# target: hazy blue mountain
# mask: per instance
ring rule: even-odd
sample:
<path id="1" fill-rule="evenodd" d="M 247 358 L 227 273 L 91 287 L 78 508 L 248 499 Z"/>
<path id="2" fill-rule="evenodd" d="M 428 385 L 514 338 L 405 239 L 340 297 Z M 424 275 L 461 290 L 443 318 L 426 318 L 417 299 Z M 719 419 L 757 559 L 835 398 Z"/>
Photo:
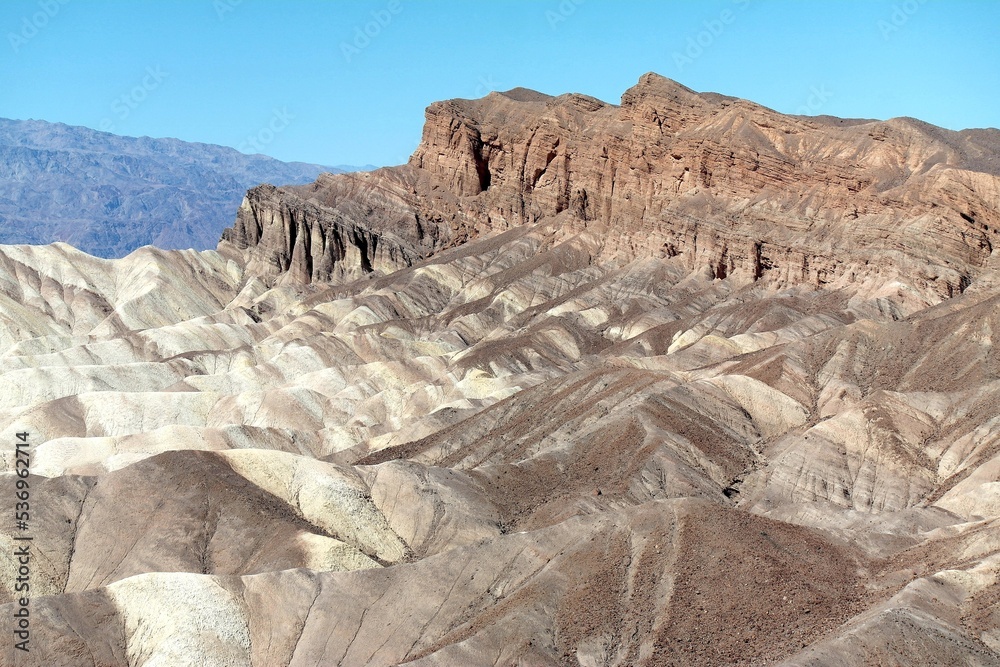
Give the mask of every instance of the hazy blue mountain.
<path id="1" fill-rule="evenodd" d="M 336 165 L 334 169 L 346 172 L 356 172 L 373 171 L 379 168 L 377 165 L 368 164 L 359 166 L 355 165 L 348 165 L 345 164 L 341 165 Z"/>
<path id="2" fill-rule="evenodd" d="M 67 242 L 99 257 L 119 257 L 143 245 L 152 244 L 164 248 L 215 248 L 223 228 L 231 224 L 246 190 L 261 183 L 300 184 L 313 181 L 322 172 L 337 172 L 341 169 L 303 163 L 287 163 L 261 155 L 247 155 L 227 147 L 169 139 L 127 137 L 56 123 L 0 119 L 0 244 Z"/>

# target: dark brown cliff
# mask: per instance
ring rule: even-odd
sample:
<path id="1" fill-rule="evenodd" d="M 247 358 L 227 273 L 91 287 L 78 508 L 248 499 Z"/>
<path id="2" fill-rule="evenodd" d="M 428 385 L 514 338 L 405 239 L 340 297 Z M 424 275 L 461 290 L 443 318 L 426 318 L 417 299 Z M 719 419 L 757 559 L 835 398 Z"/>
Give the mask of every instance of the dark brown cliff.
<path id="1" fill-rule="evenodd" d="M 995 156 L 1000 141 L 997 130 L 951 132 L 910 119 L 868 121 L 786 116 L 747 101 L 695 92 L 658 75 L 648 74 L 624 94 L 619 107 L 577 93 L 553 97 L 519 89 L 474 100 L 441 101 L 428 107 L 422 142 L 407 164 L 367 174 L 324 176 L 313 185 L 251 192 L 225 238 L 268 275 L 299 281 L 335 279 L 394 269 L 474 237 L 559 216 L 567 233 L 588 229 L 602 237 L 601 257 L 625 262 L 638 257 L 678 257 L 688 268 L 722 278 L 822 284 L 896 278 L 931 302 L 960 292 L 988 261 L 1000 231 L 1000 171 Z M 331 235 L 326 232 L 305 231 L 314 221 Z"/>

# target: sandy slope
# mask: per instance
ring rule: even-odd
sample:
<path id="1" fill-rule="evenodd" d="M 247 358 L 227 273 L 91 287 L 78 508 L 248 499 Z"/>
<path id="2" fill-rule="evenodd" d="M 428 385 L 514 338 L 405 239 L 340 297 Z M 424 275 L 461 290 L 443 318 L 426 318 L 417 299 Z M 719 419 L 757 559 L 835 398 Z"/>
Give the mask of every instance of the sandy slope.
<path id="1" fill-rule="evenodd" d="M 118 261 L 99 260 L 65 246 L 0 246 L 0 442 L 6 471 L 13 471 L 12 434 L 27 429 L 33 444 L 33 640 L 38 648 L 18 664 L 54 665 L 1000 665 L 1000 430 L 1000 259 L 989 246 L 996 207 L 960 216 L 958 204 L 989 205 L 996 179 L 986 135 L 940 134 L 906 120 L 831 128 L 645 77 L 614 109 L 576 95 L 550 99 L 521 92 L 431 107 L 423 146 L 405 169 L 318 182 L 312 189 L 252 192 L 218 253 L 140 250 Z M 707 206 L 703 227 L 645 215 L 622 191 L 606 204 L 619 215 L 601 221 L 573 210 L 546 211 L 563 177 L 538 175 L 526 219 L 475 227 L 523 194 L 508 170 L 486 179 L 476 156 L 494 170 L 516 155 L 547 157 L 480 132 L 534 115 L 552 132 L 592 116 L 617 130 L 615 161 L 636 144 L 683 149 L 661 127 L 760 142 L 763 135 L 800 163 L 761 162 L 775 208 L 768 220 L 754 216 L 769 205 L 764 193 L 739 219 Z M 736 205 L 752 169 L 715 152 L 704 156 L 716 176 L 689 191 Z M 0 552 L 0 633 L 12 631 L 12 526 L 5 524 Z M 823 224 L 806 226 L 796 169 L 814 169 L 825 150 L 832 166 L 813 185 Z M 873 179 L 858 191 L 871 210 L 851 218 L 841 180 L 851 174 L 844 145 L 861 146 L 857 170 Z M 878 199 L 896 176 L 924 194 Z M 664 151 L 657 178 L 695 158 Z M 853 238 L 847 262 L 819 251 Z M 761 234 L 763 245 L 747 255 L 733 239 Z M 954 167 L 948 175 L 928 170 L 939 162 L 933 143 Z M 805 134 L 775 138 L 771 120 Z M 11 518 L 13 495 L 0 493 L 0 511 Z M 651 183 L 623 170 L 619 184 Z M 900 159 L 888 171 L 875 168 L 891 154 Z M 0 665 L 15 664 L 11 651 L 0 651 Z M 445 111 L 469 122 L 450 126 Z"/>

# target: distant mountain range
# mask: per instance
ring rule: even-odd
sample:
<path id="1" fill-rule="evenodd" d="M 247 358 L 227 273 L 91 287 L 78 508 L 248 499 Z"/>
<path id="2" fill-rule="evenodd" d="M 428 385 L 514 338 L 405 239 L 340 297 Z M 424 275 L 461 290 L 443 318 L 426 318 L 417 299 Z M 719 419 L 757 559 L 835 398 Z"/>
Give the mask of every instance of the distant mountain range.
<path id="1" fill-rule="evenodd" d="M 149 244 L 168 249 L 190 248 L 201 249 L 214 248 L 223 229 L 230 224 L 247 189 L 262 183 L 299 184 L 311 182 L 321 173 L 368 169 L 284 162 L 262 155 L 247 155 L 227 147 L 169 139 L 132 138 L 46 121 L 0 119 L 0 244 L 43 244 L 61 240 L 100 257 L 122 257 L 138 247 Z"/>

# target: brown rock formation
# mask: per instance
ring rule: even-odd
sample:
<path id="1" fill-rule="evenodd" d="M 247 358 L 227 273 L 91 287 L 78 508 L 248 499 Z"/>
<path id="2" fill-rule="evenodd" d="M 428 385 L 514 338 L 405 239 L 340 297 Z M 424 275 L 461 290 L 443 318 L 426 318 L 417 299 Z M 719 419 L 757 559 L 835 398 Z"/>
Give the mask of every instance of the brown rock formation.
<path id="1" fill-rule="evenodd" d="M 999 133 L 994 130 L 950 132 L 905 117 L 884 122 L 786 116 L 747 101 L 695 92 L 655 74 L 647 74 L 614 106 L 576 93 L 554 97 L 519 89 L 474 100 L 453 100 L 430 105 L 421 143 L 407 165 L 361 175 L 324 176 L 312 186 L 252 191 L 234 228 L 223 237 L 245 251 L 251 263 L 290 273 L 289 280 L 304 281 L 390 270 L 476 237 L 559 215 L 565 229 L 603 228 L 600 256 L 620 263 L 643 257 L 681 256 L 686 266 L 715 277 L 818 285 L 898 278 L 929 303 L 960 292 L 985 265 L 1000 234 L 1000 221 L 994 205 L 1000 195 Z M 294 228 L 285 210 L 309 211 L 323 229 L 350 229 L 328 244 Z M 378 257 L 374 239 L 384 237 L 387 250 Z"/>
<path id="2" fill-rule="evenodd" d="M 327 207 L 306 200 L 293 191 L 281 190 L 269 185 L 262 185 L 250 191 L 238 211 L 235 227 L 224 230 L 223 240 L 240 250 L 252 249 L 247 265 L 248 272 L 265 280 L 281 279 L 295 283 L 342 281 L 360 277 L 377 270 L 387 272 L 410 264 L 419 257 L 414 247 L 419 248 L 419 244 L 409 244 L 397 238 L 392 229 L 407 230 L 409 220 L 390 221 L 384 228 L 354 222 L 366 219 L 366 214 L 358 210 L 359 200 L 372 193 L 356 193 L 347 202 L 355 205 L 344 211 L 335 205 Z M 338 185 L 351 184 L 356 180 L 363 180 L 368 174 L 361 173 L 342 180 Z"/>

